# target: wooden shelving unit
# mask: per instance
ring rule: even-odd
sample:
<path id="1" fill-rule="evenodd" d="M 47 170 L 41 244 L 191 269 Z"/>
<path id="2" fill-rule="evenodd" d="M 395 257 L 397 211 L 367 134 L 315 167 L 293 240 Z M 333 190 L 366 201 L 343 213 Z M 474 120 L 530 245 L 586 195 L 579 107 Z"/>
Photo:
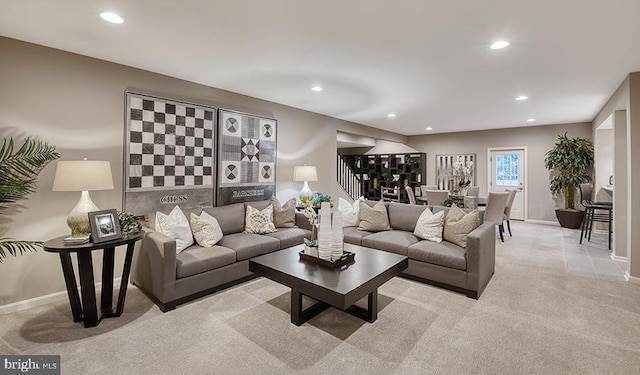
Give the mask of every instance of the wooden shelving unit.
<path id="1" fill-rule="evenodd" d="M 414 189 L 424 183 L 426 174 L 426 153 L 409 153 L 405 154 L 387 154 L 365 155 L 343 155 L 344 160 L 350 165 L 356 175 L 358 175 L 363 183 L 363 194 L 366 199 L 373 200 L 378 200 L 383 199 L 393 201 L 408 203 L 408 198 L 405 190 L 405 186 L 409 186 Z"/>

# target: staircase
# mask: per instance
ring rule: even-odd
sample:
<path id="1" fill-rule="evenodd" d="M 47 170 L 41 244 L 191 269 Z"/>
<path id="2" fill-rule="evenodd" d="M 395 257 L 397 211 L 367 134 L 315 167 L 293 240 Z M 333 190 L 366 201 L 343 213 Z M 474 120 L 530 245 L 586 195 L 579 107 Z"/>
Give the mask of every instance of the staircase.
<path id="1" fill-rule="evenodd" d="M 361 182 L 360 177 L 355 173 L 350 165 L 346 162 L 341 154 L 337 152 L 337 180 L 338 182 L 349 196 L 354 200 L 358 199 L 359 197 L 363 195 L 363 186 Z"/>

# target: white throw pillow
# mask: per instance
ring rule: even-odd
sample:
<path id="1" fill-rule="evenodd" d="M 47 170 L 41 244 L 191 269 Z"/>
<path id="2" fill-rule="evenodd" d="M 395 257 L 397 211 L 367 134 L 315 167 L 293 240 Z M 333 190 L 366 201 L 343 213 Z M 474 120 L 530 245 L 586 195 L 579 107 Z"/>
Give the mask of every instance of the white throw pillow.
<path id="1" fill-rule="evenodd" d="M 190 220 L 191 226 L 196 242 L 203 247 L 212 247 L 219 242 L 223 235 L 222 231 L 216 218 L 203 211 L 199 217 L 191 212 Z"/>
<path id="2" fill-rule="evenodd" d="M 176 240 L 176 253 L 178 253 L 185 249 L 194 243 L 193 236 L 189 225 L 189 221 L 179 207 L 176 205 L 168 215 L 161 212 L 156 212 L 156 222 L 155 227 L 157 231 L 167 236 Z"/>
<path id="3" fill-rule="evenodd" d="M 352 204 L 348 201 L 342 198 L 339 198 L 338 209 L 341 214 L 342 218 L 342 227 L 355 226 L 359 226 L 359 213 L 360 209 L 359 202 L 364 201 L 364 197 L 360 197 Z"/>
<path id="4" fill-rule="evenodd" d="M 273 207 L 270 203 L 265 209 L 259 210 L 249 205 L 246 206 L 245 229 L 245 233 L 265 234 L 274 232 L 276 229 L 273 220 Z"/>
<path id="5" fill-rule="evenodd" d="M 429 208 L 426 208 L 417 220 L 416 226 L 414 231 L 414 235 L 422 239 L 437 242 L 442 242 L 442 238 L 444 222 L 444 211 L 440 211 L 435 214 L 433 214 Z"/>

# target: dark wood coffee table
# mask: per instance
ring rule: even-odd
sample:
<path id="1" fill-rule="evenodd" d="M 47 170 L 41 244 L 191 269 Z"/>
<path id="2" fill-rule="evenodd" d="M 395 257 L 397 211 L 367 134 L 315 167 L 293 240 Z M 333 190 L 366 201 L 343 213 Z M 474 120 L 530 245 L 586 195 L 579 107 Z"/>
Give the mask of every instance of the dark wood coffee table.
<path id="1" fill-rule="evenodd" d="M 408 257 L 355 245 L 345 244 L 345 250 L 355 252 L 355 262 L 340 268 L 329 268 L 299 259 L 299 251 L 303 250 L 303 245 L 296 246 L 253 258 L 249 262 L 249 270 L 253 272 L 291 288 L 291 322 L 298 326 L 331 306 L 335 307 L 370 322 L 374 322 L 377 318 L 377 293 L 378 287 L 399 274 L 408 267 Z M 304 310 L 302 308 L 302 295 L 309 297 L 319 302 Z M 368 295 L 368 307 L 366 311 L 353 304 Z"/>

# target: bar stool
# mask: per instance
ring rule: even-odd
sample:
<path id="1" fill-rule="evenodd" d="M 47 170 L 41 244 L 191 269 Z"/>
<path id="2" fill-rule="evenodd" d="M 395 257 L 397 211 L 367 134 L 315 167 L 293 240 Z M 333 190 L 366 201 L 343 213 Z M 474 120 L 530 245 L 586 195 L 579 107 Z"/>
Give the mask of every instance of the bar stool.
<path id="1" fill-rule="evenodd" d="M 590 242 L 593 225 L 594 222 L 608 222 L 608 249 L 611 250 L 612 234 L 613 207 L 611 202 L 595 202 L 591 200 L 593 190 L 593 186 L 589 183 L 581 183 L 579 187 L 581 198 L 581 203 L 585 208 L 585 216 L 581 228 L 580 245 L 584 237 Z"/>

